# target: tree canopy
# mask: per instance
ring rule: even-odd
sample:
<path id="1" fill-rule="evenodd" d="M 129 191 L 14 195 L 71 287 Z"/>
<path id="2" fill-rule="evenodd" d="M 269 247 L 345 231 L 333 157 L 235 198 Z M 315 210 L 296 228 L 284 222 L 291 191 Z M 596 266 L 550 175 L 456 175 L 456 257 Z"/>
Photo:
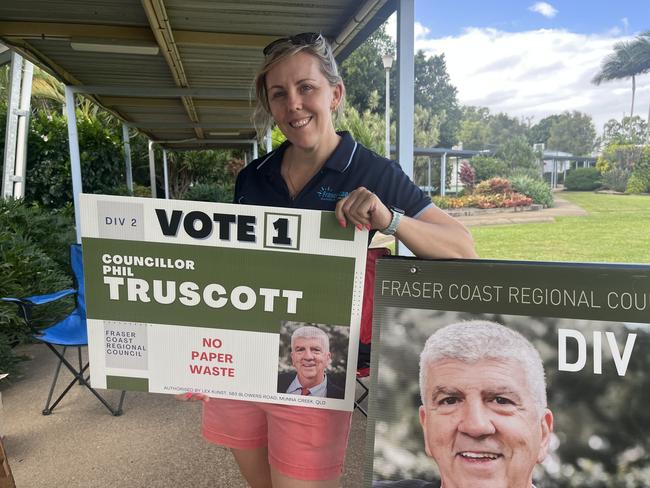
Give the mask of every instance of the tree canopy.
<path id="1" fill-rule="evenodd" d="M 547 144 L 547 148 L 549 149 L 567 152 L 577 156 L 590 154 L 594 147 L 594 143 L 596 138 L 596 134 L 591 116 L 577 111 L 561 113 L 552 125 L 550 130 L 550 134 Z"/>
<path id="2" fill-rule="evenodd" d="M 628 117 L 623 117 L 621 121 L 615 119 L 611 119 L 605 124 L 603 132 L 602 141 L 603 146 L 607 146 L 611 144 L 630 144 L 634 145 L 641 144 L 650 144 L 650 136 L 648 123 L 639 116 Z"/>
<path id="3" fill-rule="evenodd" d="M 343 62 L 340 67 L 340 72 L 346 88 L 346 103 L 354 107 L 357 111 L 362 112 L 368 110 L 377 111 L 378 107 L 372 102 L 371 95 L 374 91 L 382 101 L 385 96 L 385 72 L 382 62 L 382 57 L 386 52 L 395 53 L 395 46 L 383 27 L 380 27 Z M 390 97 L 395 100 L 394 91 Z M 396 81 L 392 78 L 391 82 Z"/>
<path id="4" fill-rule="evenodd" d="M 549 139 L 551 134 L 551 128 L 560 118 L 560 114 L 553 114 L 542 119 L 536 124 L 531 127 L 528 135 L 528 139 L 531 144 L 537 144 L 541 143 L 547 145 Z"/>
<path id="5" fill-rule="evenodd" d="M 438 146 L 450 148 L 457 144 L 462 112 L 457 99 L 457 88 L 452 84 L 448 74 L 444 54 L 433 56 L 427 58 L 424 52 L 420 49 L 415 56 L 415 103 L 425 108 L 440 119 L 440 132 Z"/>
<path id="6" fill-rule="evenodd" d="M 457 143 L 462 116 L 462 112 L 457 97 L 457 89 L 451 82 L 446 66 L 444 55 L 428 56 L 421 50 L 414 55 L 415 77 L 414 104 L 434 117 L 438 126 L 434 144 L 443 147 L 451 147 Z M 395 51 L 395 46 L 382 26 L 375 32 L 341 64 L 341 74 L 346 87 L 347 104 L 352 106 L 361 114 L 367 111 L 383 115 L 384 106 L 381 102 L 385 96 L 385 73 L 381 58 L 384 53 Z M 397 101 L 397 71 L 394 67 L 390 72 L 391 86 L 390 100 L 394 111 Z M 414 112 L 417 117 L 419 108 Z"/>

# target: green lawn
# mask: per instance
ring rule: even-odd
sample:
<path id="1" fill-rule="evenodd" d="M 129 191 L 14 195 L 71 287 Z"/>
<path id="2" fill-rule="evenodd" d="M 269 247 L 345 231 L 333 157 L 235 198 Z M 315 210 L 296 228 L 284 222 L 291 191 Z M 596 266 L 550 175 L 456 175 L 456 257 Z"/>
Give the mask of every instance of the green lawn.
<path id="1" fill-rule="evenodd" d="M 640 196 L 597 194 L 589 192 L 562 192 L 560 196 L 578 205 L 590 214 L 584 217 L 568 217 L 556 218 L 556 222 L 476 227 L 471 228 L 479 256 L 483 258 L 546 261 L 612 262 L 650 263 L 650 196 Z"/>

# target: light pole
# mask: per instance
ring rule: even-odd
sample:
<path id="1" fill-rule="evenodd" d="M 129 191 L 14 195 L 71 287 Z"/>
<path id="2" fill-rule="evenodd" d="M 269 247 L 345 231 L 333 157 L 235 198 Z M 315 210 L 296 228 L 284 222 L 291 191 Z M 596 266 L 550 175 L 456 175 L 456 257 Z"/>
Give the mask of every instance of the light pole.
<path id="1" fill-rule="evenodd" d="M 392 66 L 394 58 L 391 53 L 387 53 L 382 57 L 383 65 L 385 70 L 386 76 L 385 110 L 385 156 L 390 159 L 390 90 L 390 70 Z"/>

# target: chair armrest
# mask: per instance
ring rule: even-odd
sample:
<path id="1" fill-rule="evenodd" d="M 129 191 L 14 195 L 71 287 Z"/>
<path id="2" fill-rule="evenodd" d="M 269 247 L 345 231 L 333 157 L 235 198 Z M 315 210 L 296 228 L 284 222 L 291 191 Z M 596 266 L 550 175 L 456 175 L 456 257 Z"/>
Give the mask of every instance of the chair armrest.
<path id="1" fill-rule="evenodd" d="M 50 303 L 58 300 L 65 297 L 75 294 L 78 291 L 74 289 L 66 289 L 54 293 L 43 295 L 39 295 L 28 297 L 23 298 L 20 300 L 26 301 L 33 305 L 40 305 Z"/>
<path id="2" fill-rule="evenodd" d="M 76 293 L 76 289 L 68 289 L 60 291 L 51 294 L 34 296 L 21 298 L 5 297 L 0 298 L 0 301 L 16 304 L 19 308 L 26 323 L 33 332 L 37 332 L 32 323 L 32 307 L 36 305 L 40 305 L 53 302 L 65 297 Z"/>
<path id="3" fill-rule="evenodd" d="M 18 298 L 8 297 L 2 297 L 0 300 L 10 303 L 14 303 L 20 306 L 29 306 L 46 304 L 76 293 L 76 289 L 68 289 L 49 294 Z"/>

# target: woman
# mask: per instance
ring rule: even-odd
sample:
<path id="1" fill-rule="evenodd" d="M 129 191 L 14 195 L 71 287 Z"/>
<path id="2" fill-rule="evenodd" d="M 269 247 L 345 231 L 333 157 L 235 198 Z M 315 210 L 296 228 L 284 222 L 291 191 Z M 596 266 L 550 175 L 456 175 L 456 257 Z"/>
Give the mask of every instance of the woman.
<path id="1" fill-rule="evenodd" d="M 411 182 L 398 165 L 357 144 L 348 133 L 336 133 L 332 114 L 341 109 L 345 91 L 330 46 L 320 34 L 306 33 L 276 40 L 264 49 L 264 62 L 256 78 L 257 108 L 255 114 L 256 127 L 261 134 L 275 122 L 288 140 L 272 153 L 252 162 L 240 174 L 236 182 L 235 199 L 237 203 L 335 211 L 341 226 L 353 225 L 357 228 L 394 234 L 418 256 L 430 258 L 466 258 L 475 256 L 471 237 L 462 225 L 432 205 L 430 200 Z M 216 399 L 204 402 L 203 433 L 207 440 L 231 448 L 242 474 L 253 488 L 335 488 L 340 486 L 340 479 L 350 426 L 351 413 L 290 406 Z M 201 395 L 190 398 L 208 400 Z"/>

